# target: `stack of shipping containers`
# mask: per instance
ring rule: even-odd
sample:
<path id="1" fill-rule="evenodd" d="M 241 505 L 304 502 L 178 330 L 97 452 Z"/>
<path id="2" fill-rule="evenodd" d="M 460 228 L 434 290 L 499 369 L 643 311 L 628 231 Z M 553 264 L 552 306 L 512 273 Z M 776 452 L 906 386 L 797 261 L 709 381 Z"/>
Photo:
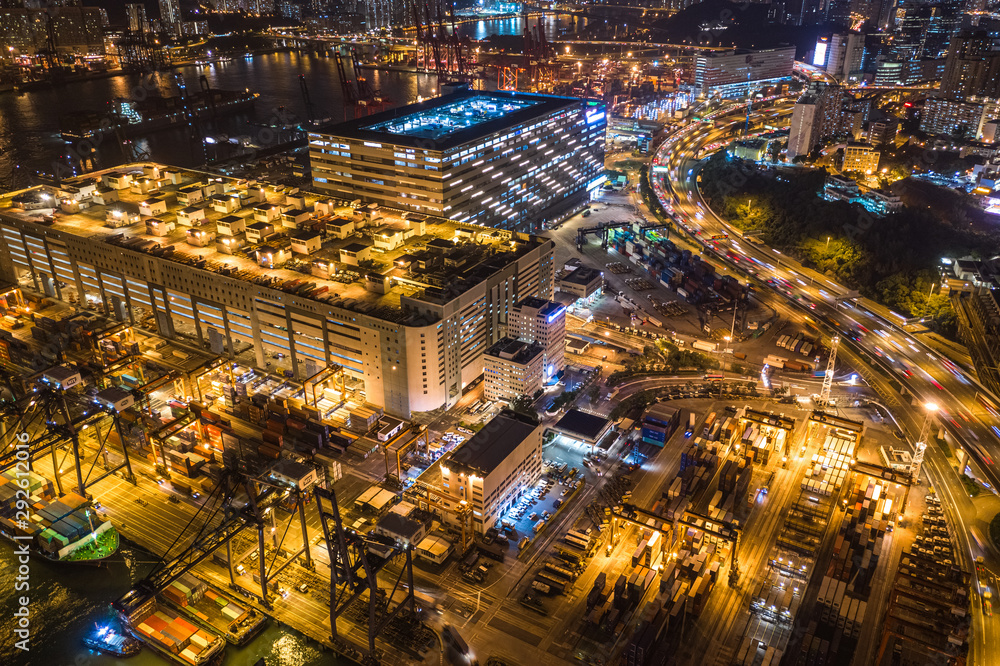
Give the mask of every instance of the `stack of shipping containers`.
<path id="1" fill-rule="evenodd" d="M 851 464 L 854 459 L 856 445 L 854 439 L 851 435 L 832 429 L 827 435 L 823 445 L 823 451 L 812 456 L 811 463 L 802 482 L 802 488 L 812 494 L 829 497 L 840 489 L 844 483 Z"/>

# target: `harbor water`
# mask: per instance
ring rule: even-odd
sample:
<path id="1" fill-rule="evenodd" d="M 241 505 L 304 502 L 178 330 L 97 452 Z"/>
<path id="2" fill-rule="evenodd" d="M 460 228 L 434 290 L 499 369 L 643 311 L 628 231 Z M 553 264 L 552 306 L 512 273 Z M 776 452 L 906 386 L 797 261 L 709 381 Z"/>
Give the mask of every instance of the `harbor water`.
<path id="1" fill-rule="evenodd" d="M 123 630 L 109 606 L 150 570 L 154 557 L 124 541 L 119 551 L 102 567 L 48 562 L 35 557 L 30 560 L 27 591 L 16 591 L 18 564 L 10 542 L 4 541 L 0 545 L 0 625 L 0 664 L 16 666 L 122 666 L 126 660 L 97 653 L 83 645 L 83 637 L 94 632 L 96 626 L 110 622 L 119 630 Z M 263 657 L 267 666 L 314 666 L 340 664 L 330 652 L 321 652 L 316 643 L 294 631 L 271 622 L 265 630 L 244 647 L 227 646 L 224 666 L 251 666 Z M 14 632 L 20 596 L 28 596 L 29 629 L 28 652 L 18 649 Z M 169 663 L 145 647 L 139 655 L 127 659 L 129 666 L 162 666 Z"/>

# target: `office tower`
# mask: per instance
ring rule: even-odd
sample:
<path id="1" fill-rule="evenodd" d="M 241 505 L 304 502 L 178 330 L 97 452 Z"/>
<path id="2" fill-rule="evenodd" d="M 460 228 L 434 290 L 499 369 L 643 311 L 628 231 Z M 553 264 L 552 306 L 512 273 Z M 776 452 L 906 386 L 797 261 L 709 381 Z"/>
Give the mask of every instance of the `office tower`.
<path id="1" fill-rule="evenodd" d="M 963 15 L 961 0 L 943 0 L 932 6 L 933 12 L 927 31 L 923 52 L 923 57 L 934 58 L 945 57 L 948 53 L 951 40 L 958 34 L 961 28 Z"/>
<path id="2" fill-rule="evenodd" d="M 515 304 L 511 311 L 508 321 L 508 334 L 512 337 L 539 344 L 544 351 L 544 377 L 548 379 L 560 373 L 564 367 L 566 316 L 566 307 L 557 303 L 529 296 Z"/>
<path id="3" fill-rule="evenodd" d="M 900 5 L 901 18 L 892 42 L 891 53 L 893 59 L 902 62 L 923 57 L 925 43 L 935 9 L 931 6 L 913 1 Z"/>

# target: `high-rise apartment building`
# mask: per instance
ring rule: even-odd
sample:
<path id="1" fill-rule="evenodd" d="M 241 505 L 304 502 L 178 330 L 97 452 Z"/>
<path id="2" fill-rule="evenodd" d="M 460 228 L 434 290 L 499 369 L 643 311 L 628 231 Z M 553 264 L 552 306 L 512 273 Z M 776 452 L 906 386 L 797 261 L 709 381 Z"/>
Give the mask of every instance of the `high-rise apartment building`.
<path id="1" fill-rule="evenodd" d="M 815 96 L 807 94 L 800 97 L 797 101 L 793 111 L 790 123 L 789 137 L 786 154 L 788 160 L 793 160 L 798 157 L 808 155 L 819 142 L 816 132 L 816 117 L 819 112 L 819 103 Z"/>
<path id="2" fill-rule="evenodd" d="M 787 158 L 791 160 L 799 156 L 806 155 L 819 146 L 822 141 L 833 136 L 838 132 L 843 94 L 840 86 L 832 86 L 813 81 L 796 103 L 792 114 L 787 152 Z"/>
<path id="3" fill-rule="evenodd" d="M 41 50 L 47 49 L 51 25 L 51 34 L 57 53 L 92 55 L 103 54 L 105 50 L 104 39 L 104 29 L 107 23 L 105 11 L 101 8 L 68 5 L 59 7 L 58 11 L 30 8 L 20 8 L 0 9 L 0 43 L 4 48 L 11 47 L 21 54 L 33 54 Z"/>
<path id="4" fill-rule="evenodd" d="M 141 4 L 128 4 L 126 7 L 126 13 L 128 22 L 129 30 L 140 33 L 144 33 L 149 31 L 149 22 L 147 18 L 145 5 Z"/>
<path id="5" fill-rule="evenodd" d="M 566 318 L 566 307 L 557 303 L 529 296 L 515 304 L 508 319 L 508 335 L 522 340 L 534 342 L 540 345 L 544 351 L 544 375 L 546 379 L 556 376 L 564 369 Z"/>
<path id="6" fill-rule="evenodd" d="M 310 134 L 310 157 L 315 190 L 343 199 L 365 201 L 478 225 L 517 230 L 533 230 L 586 200 L 599 187 L 603 170 L 606 116 L 603 104 L 574 98 L 500 91 L 494 92 L 465 90 L 344 123 Z"/>
<path id="7" fill-rule="evenodd" d="M 987 108 L 984 104 L 968 101 L 939 98 L 928 98 L 925 103 L 921 118 L 920 130 L 932 135 L 946 135 L 957 139 L 974 140 L 979 136 Z"/>
<path id="8" fill-rule="evenodd" d="M 948 53 L 940 89 L 940 96 L 959 100 L 982 96 L 987 85 L 986 73 L 989 68 L 989 61 L 998 57 L 990 53 L 990 41 L 985 31 L 965 31 L 953 38 Z"/>
<path id="9" fill-rule="evenodd" d="M 182 17 L 180 7 L 179 0 L 159 0 L 160 16 L 161 26 L 165 27 L 175 25 L 182 22 Z"/>
<path id="10" fill-rule="evenodd" d="M 865 51 L 865 35 L 855 32 L 835 34 L 830 38 L 825 66 L 825 71 L 832 76 L 841 81 L 857 81 L 861 77 Z"/>

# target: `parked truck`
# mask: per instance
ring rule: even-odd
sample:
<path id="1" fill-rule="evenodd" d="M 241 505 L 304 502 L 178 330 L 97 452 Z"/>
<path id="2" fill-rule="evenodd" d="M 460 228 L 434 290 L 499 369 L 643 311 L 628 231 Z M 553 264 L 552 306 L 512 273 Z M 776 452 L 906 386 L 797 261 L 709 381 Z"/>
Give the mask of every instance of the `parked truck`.
<path id="1" fill-rule="evenodd" d="M 692 343 L 692 347 L 695 349 L 708 352 L 712 352 L 716 351 L 717 346 L 716 344 L 700 340 L 697 340 Z"/>
<path id="2" fill-rule="evenodd" d="M 785 363 L 788 359 L 782 357 L 778 357 L 773 355 L 769 355 L 764 359 L 764 363 L 767 365 L 778 368 L 784 368 Z"/>

